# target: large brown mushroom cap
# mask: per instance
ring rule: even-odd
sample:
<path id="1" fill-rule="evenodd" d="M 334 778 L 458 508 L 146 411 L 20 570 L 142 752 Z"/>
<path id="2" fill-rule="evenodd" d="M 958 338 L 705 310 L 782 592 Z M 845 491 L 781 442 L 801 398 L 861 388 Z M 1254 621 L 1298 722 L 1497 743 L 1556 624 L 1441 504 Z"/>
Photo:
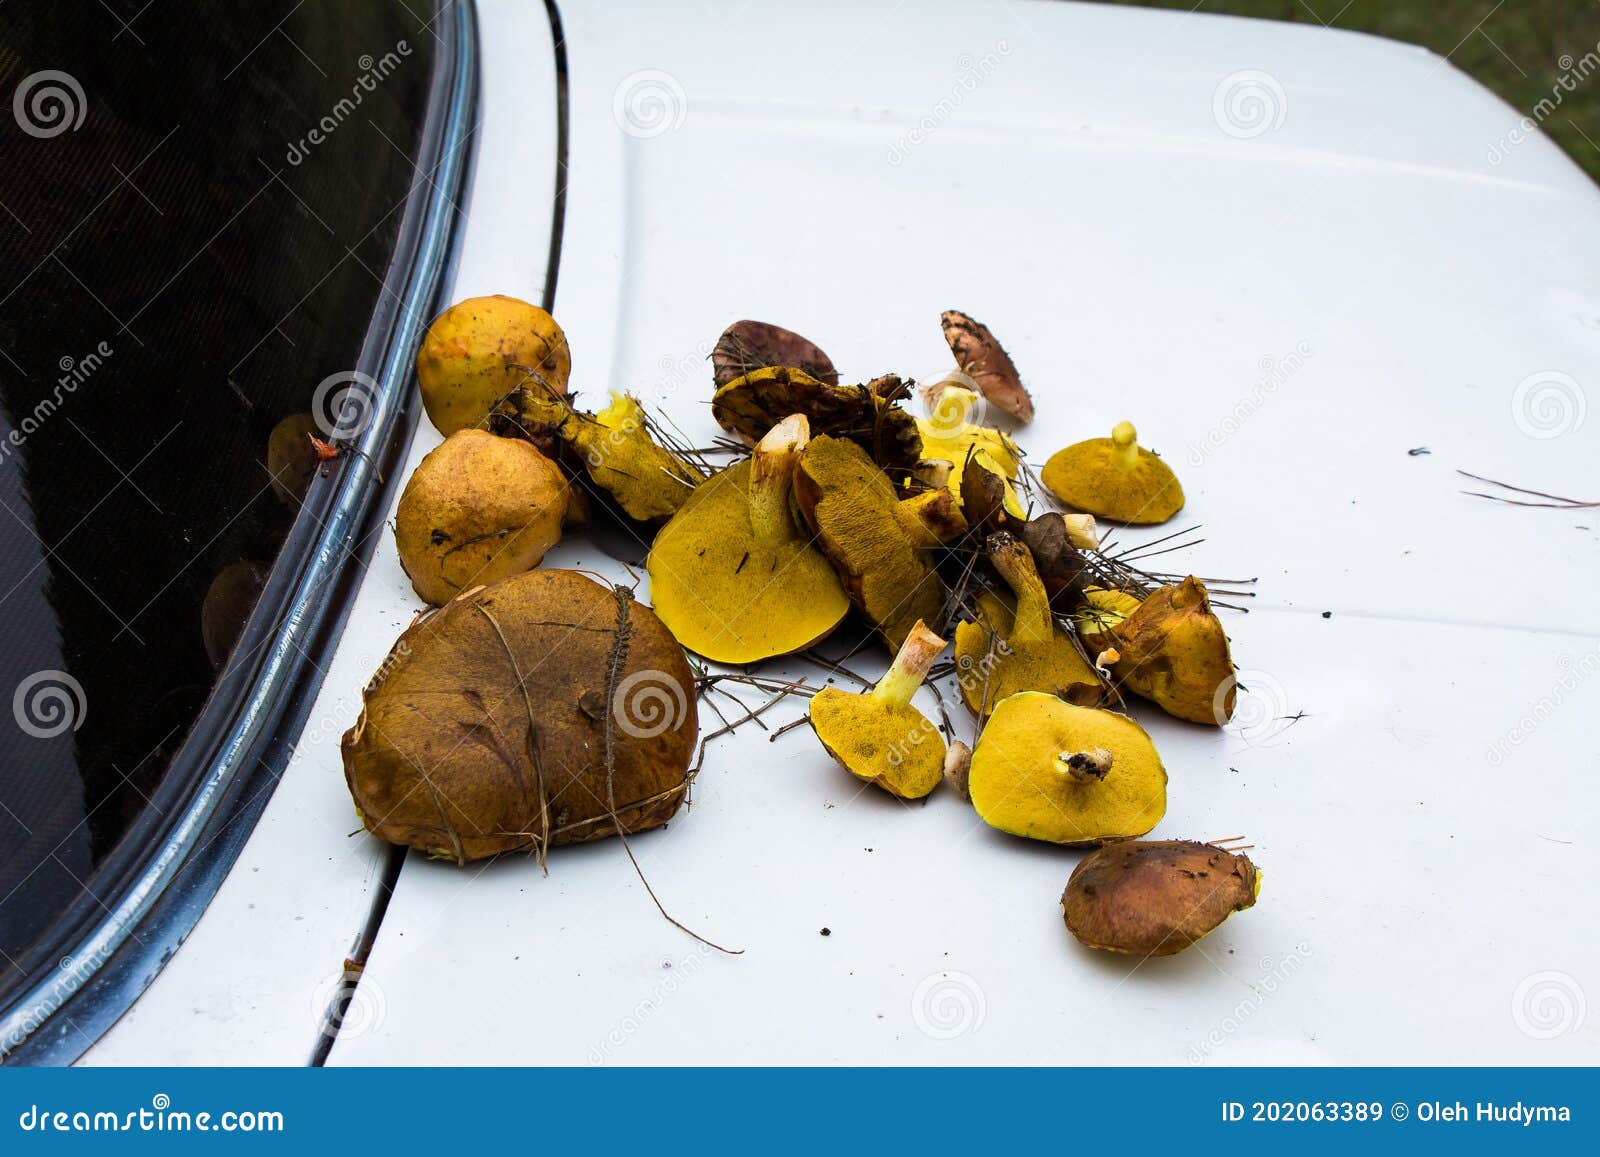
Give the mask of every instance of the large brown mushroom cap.
<path id="1" fill-rule="evenodd" d="M 872 460 L 885 469 L 912 469 L 922 457 L 922 443 L 916 419 L 898 404 L 910 388 L 899 378 L 890 374 L 863 385 L 828 384 L 799 369 L 779 366 L 753 371 L 719 388 L 713 399 L 713 417 L 721 427 L 752 445 L 774 425 L 793 413 L 806 416 L 811 434 L 847 438 L 861 446 Z"/>
<path id="2" fill-rule="evenodd" d="M 572 570 L 533 571 L 465 594 L 404 632 L 365 692 L 362 715 L 341 743 L 346 779 L 365 827 L 380 838 L 460 863 L 503 852 L 545 848 L 656 828 L 673 816 L 685 794 L 687 771 L 697 736 L 696 688 L 682 649 L 650 610 L 633 601 L 627 590 L 607 588 Z"/>
<path id="3" fill-rule="evenodd" d="M 1215 929 L 1234 912 L 1253 906 L 1259 887 L 1259 872 L 1246 856 L 1201 842 L 1175 841 L 1132 841 L 1104 848 L 1086 857 L 1072 873 L 1061 901 L 1067 927 L 1082 944 L 1103 950 L 1145 956 L 1171 955 L 1185 949 Z"/>
<path id="4" fill-rule="evenodd" d="M 947 310 L 941 314 L 941 323 L 945 338 L 962 373 L 971 378 L 988 400 L 1023 423 L 1031 422 L 1034 414 L 1033 404 L 1010 357 L 985 325 L 961 311 Z"/>
<path id="5" fill-rule="evenodd" d="M 757 370 L 769 367 L 786 367 L 799 369 L 826 385 L 838 385 L 838 374 L 827 354 L 813 343 L 799 334 L 776 325 L 747 319 L 736 322 L 723 332 L 712 352 L 715 385 L 719 389 L 736 379 Z"/>

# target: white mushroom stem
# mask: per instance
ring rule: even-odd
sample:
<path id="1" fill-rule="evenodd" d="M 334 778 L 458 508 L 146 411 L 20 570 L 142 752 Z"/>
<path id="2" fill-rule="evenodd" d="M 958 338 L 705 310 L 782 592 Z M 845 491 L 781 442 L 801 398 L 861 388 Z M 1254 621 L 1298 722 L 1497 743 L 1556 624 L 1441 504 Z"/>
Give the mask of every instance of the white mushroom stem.
<path id="1" fill-rule="evenodd" d="M 1079 550 L 1098 550 L 1100 543 L 1096 521 L 1093 515 L 1085 514 L 1064 514 L 1062 518 L 1068 543 Z"/>
<path id="2" fill-rule="evenodd" d="M 1079 782 L 1089 783 L 1103 781 L 1113 766 L 1113 754 L 1107 749 L 1096 747 L 1083 751 L 1059 753 L 1056 759 L 1058 770 L 1063 774 Z"/>
<path id="3" fill-rule="evenodd" d="M 963 800 L 970 800 L 969 783 L 972 748 L 958 740 L 949 743 L 943 768 L 943 779 Z"/>
<path id="4" fill-rule="evenodd" d="M 889 669 L 875 686 L 871 694 L 876 698 L 889 704 L 902 707 L 909 705 L 914 694 L 946 646 L 946 640 L 933 632 L 919 619 L 906 638 Z"/>
<path id="5" fill-rule="evenodd" d="M 752 453 L 748 490 L 750 522 L 755 540 L 761 546 L 772 549 L 791 541 L 796 535 L 789 509 L 789 498 L 796 458 L 809 440 L 809 422 L 803 414 L 794 414 L 777 423 L 757 444 Z"/>

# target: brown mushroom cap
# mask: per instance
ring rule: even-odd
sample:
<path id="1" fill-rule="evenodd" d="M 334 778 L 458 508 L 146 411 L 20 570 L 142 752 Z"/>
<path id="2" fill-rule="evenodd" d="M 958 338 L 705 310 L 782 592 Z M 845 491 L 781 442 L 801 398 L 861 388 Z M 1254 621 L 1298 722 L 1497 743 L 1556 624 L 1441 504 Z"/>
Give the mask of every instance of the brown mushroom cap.
<path id="1" fill-rule="evenodd" d="M 1067 927 L 1082 944 L 1102 950 L 1144 956 L 1163 956 L 1180 952 L 1212 931 L 1233 913 L 1253 906 L 1259 889 L 1259 873 L 1247 856 L 1201 842 L 1175 840 L 1127 842 L 1106 847 L 1086 857 L 1073 871 L 1061 900 Z"/>
<path id="2" fill-rule="evenodd" d="M 311 439 L 324 437 L 311 413 L 293 413 L 278 421 L 268 437 L 267 464 L 273 490 L 278 499 L 290 507 L 298 508 L 318 467 L 320 460 Z"/>
<path id="3" fill-rule="evenodd" d="M 658 827 L 673 815 L 683 798 L 697 727 L 695 684 L 681 647 L 651 611 L 633 601 L 626 590 L 609 588 L 571 570 L 537 570 L 468 592 L 403 633 L 365 691 L 361 717 L 341 743 L 346 779 L 365 827 L 378 837 L 460 863 L 504 852 L 569 844 Z"/>
<path id="4" fill-rule="evenodd" d="M 718 389 L 712 401 L 713 417 L 721 427 L 752 445 L 777 423 L 793 413 L 806 416 L 812 436 L 846 437 L 857 444 L 882 468 L 912 470 L 922 457 L 922 444 L 916 418 L 897 403 L 909 393 L 908 384 L 891 374 L 862 385 L 828 384 L 799 369 L 779 366 L 755 370 Z"/>
<path id="5" fill-rule="evenodd" d="M 948 310 L 942 313 L 941 322 L 945 338 L 961 371 L 973 380 L 987 399 L 1022 423 L 1030 422 L 1034 414 L 1033 404 L 1010 357 L 984 324 L 960 311 Z"/>
<path id="6" fill-rule="evenodd" d="M 757 370 L 769 367 L 786 367 L 799 369 L 826 385 L 837 385 L 839 378 L 833 364 L 824 351 L 799 334 L 774 324 L 750 320 L 741 320 L 728 327 L 722 334 L 712 352 L 715 385 L 719 389 L 736 379 Z"/>
<path id="7" fill-rule="evenodd" d="M 228 564 L 215 575 L 206 592 L 201 606 L 201 628 L 203 645 L 213 666 L 221 667 L 229 655 L 245 623 L 256 604 L 270 572 L 270 567 L 254 562 L 242 561 Z"/>
<path id="8" fill-rule="evenodd" d="M 527 442 L 499 437 L 479 429 L 462 429 L 451 435 L 423 459 L 408 481 L 396 510 L 395 535 L 401 563 L 419 596 L 433 605 L 444 604 L 463 590 L 531 569 L 560 538 L 563 520 L 569 508 L 568 484 L 558 467 Z"/>

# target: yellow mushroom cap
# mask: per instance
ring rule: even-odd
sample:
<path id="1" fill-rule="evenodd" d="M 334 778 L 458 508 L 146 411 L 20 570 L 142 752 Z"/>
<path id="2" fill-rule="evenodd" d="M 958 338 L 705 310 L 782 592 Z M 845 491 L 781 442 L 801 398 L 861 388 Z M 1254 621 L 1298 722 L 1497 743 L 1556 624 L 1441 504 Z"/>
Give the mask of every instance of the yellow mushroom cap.
<path id="1" fill-rule="evenodd" d="M 725 469 L 701 484 L 655 537 L 647 561 L 654 611 L 686 648 L 714 661 L 740 665 L 806 648 L 834 630 L 851 605 L 829 561 L 798 531 L 788 510 L 793 457 L 804 437 L 792 438 L 793 428 L 771 445 L 758 446 L 756 456 Z"/>
<path id="2" fill-rule="evenodd" d="M 1155 747 L 1143 729 L 1129 717 L 1101 709 L 1075 706 L 1046 693 L 1022 692 L 1000 702 L 979 737 L 970 766 L 969 789 L 974 807 L 988 824 L 1011 834 L 1060 844 L 1091 845 L 1143 835 L 1157 824 L 1165 813 L 1167 776 Z"/>
<path id="3" fill-rule="evenodd" d="M 1073 508 L 1118 522 L 1134 524 L 1157 524 L 1172 518 L 1185 505 L 1182 488 L 1171 468 L 1159 457 L 1137 444 L 1135 428 L 1125 420 L 1114 429 L 1111 437 L 1091 439 L 1070 445 L 1051 456 L 1041 472 L 1042 483 L 1060 500 Z"/>

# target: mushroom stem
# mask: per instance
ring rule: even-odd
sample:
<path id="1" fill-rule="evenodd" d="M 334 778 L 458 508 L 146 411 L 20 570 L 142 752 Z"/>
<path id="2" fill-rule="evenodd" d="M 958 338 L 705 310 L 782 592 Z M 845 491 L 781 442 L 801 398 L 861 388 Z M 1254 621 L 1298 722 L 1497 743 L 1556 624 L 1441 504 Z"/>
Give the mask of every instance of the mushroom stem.
<path id="1" fill-rule="evenodd" d="M 1123 472 L 1131 471 L 1138 462 L 1138 451 L 1136 429 L 1130 422 L 1125 420 L 1115 425 L 1111 436 L 1114 446 L 1112 453 L 1113 464 Z"/>
<path id="2" fill-rule="evenodd" d="M 748 487 L 750 523 L 757 543 L 769 549 L 778 547 L 796 537 L 789 509 L 789 498 L 795 461 L 809 439 L 809 422 L 803 414 L 794 414 L 775 425 L 753 449 Z"/>
<path id="3" fill-rule="evenodd" d="M 946 646 L 946 640 L 933 632 L 919 619 L 907 636 L 889 669 L 878 682 L 871 693 L 875 698 L 895 706 L 908 706 L 915 692 L 921 685 L 935 662 Z"/>
<path id="4" fill-rule="evenodd" d="M 1059 769 L 1063 774 L 1081 783 L 1103 782 L 1112 767 L 1114 754 L 1105 748 L 1095 747 L 1084 751 L 1059 753 L 1056 758 Z"/>
<path id="5" fill-rule="evenodd" d="M 1094 516 L 1089 514 L 1064 514 L 1062 518 L 1069 544 L 1080 550 L 1097 550 L 1100 546 L 1097 524 Z"/>
<path id="6" fill-rule="evenodd" d="M 999 532 L 988 537 L 987 544 L 990 560 L 1013 592 L 1017 604 L 1012 636 L 1036 642 L 1051 642 L 1055 635 L 1054 622 L 1047 591 L 1039 575 L 1032 556 L 1026 545 L 1008 532 Z"/>
<path id="7" fill-rule="evenodd" d="M 916 546 L 930 549 L 959 538 L 968 528 L 966 520 L 947 488 L 929 490 L 897 502 L 894 509 L 896 520 Z"/>

